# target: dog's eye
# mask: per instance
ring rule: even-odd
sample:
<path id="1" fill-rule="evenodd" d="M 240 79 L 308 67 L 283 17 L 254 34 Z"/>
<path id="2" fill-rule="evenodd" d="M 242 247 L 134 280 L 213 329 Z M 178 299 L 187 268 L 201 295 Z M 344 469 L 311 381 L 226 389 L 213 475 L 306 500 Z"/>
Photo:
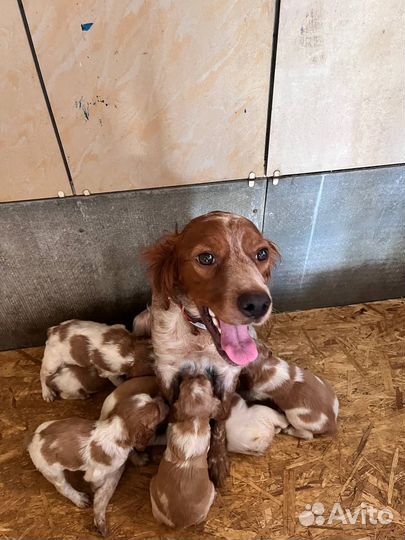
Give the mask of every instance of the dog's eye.
<path id="1" fill-rule="evenodd" d="M 198 256 L 197 258 L 199 263 L 203 265 L 211 265 L 215 263 L 215 258 L 213 254 L 206 252 L 208 253 L 203 253 L 199 255 Z"/>
<path id="2" fill-rule="evenodd" d="M 267 259 L 268 257 L 268 249 L 266 248 L 261 248 L 263 249 L 259 249 L 256 255 L 257 260 L 259 261 L 263 261 Z"/>

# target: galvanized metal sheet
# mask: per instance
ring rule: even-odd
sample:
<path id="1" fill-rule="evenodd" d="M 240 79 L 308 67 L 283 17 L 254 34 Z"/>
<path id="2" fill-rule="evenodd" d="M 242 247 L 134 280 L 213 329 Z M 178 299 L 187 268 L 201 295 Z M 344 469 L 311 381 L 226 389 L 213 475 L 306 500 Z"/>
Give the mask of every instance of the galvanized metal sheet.
<path id="1" fill-rule="evenodd" d="M 291 310 L 336 305 L 398 297 L 405 294 L 405 277 L 404 184 L 405 168 L 401 166 L 318 175 L 285 177 L 275 186 L 269 181 L 264 227 L 265 234 L 279 245 L 283 259 L 274 274 L 272 289 L 276 310 Z"/>
<path id="2" fill-rule="evenodd" d="M 0 264 L 1 270 L 0 293 L 0 348 L 5 349 L 43 344 L 47 327 L 73 317 L 111 322 L 129 322 L 138 308 L 145 304 L 149 296 L 147 283 L 140 259 L 140 250 L 150 244 L 166 231 L 173 231 L 177 222 L 180 227 L 196 216 L 217 209 L 240 213 L 262 226 L 266 183 L 263 179 L 250 188 L 247 181 L 242 181 L 186 187 L 99 195 L 95 196 L 5 204 L 0 206 Z"/>

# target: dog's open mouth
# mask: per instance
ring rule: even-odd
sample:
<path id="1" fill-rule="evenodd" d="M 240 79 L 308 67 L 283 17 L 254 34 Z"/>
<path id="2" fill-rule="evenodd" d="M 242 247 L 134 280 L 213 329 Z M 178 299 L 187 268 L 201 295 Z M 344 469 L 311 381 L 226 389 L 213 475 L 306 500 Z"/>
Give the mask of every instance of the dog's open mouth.
<path id="1" fill-rule="evenodd" d="M 224 322 L 217 318 L 213 312 L 208 307 L 203 307 L 199 309 L 201 318 L 210 334 L 219 353 L 223 358 L 232 363 L 241 366 L 249 364 L 257 358 L 258 354 L 258 350 L 255 342 L 250 334 L 248 325 L 232 325 Z"/>

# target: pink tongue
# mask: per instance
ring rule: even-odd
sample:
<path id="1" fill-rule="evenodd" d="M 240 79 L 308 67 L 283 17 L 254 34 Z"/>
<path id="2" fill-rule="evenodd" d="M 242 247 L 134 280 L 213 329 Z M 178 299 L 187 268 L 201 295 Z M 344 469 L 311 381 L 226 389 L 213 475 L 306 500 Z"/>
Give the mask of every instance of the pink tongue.
<path id="1" fill-rule="evenodd" d="M 258 355 L 258 352 L 256 344 L 250 335 L 247 325 L 230 325 L 220 320 L 221 336 L 221 346 L 232 362 L 238 365 L 244 365 L 248 364 L 256 359 Z"/>

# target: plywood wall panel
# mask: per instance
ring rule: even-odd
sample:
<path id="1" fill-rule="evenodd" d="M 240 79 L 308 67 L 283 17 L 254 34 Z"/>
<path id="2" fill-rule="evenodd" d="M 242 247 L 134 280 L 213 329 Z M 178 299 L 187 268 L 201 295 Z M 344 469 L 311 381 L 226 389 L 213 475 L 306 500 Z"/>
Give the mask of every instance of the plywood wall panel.
<path id="1" fill-rule="evenodd" d="M 0 116 L 0 202 L 53 197 L 57 197 L 58 191 L 62 191 L 66 194 L 72 194 L 54 134 L 39 82 L 16 0 L 1 0 L 0 45 L 0 93 L 1 97 Z"/>
<path id="2" fill-rule="evenodd" d="M 267 0 L 154 1 L 128 0 L 86 0 L 49 2 L 45 0 L 25 0 L 27 15 L 55 112 L 77 192 L 88 189 L 92 192 L 101 192 L 211 181 L 247 177 L 250 171 L 263 176 L 263 169 L 269 74 L 274 12 L 274 2 Z M 82 31 L 81 24 L 93 22 L 93 26 L 86 32 Z"/>
<path id="3" fill-rule="evenodd" d="M 367 1 L 349 0 L 282 0 L 281 6 L 279 34 L 268 164 L 268 176 L 278 169 L 283 174 L 299 173 L 400 163 L 405 161 L 405 2 L 401 0 L 371 0 Z"/>

